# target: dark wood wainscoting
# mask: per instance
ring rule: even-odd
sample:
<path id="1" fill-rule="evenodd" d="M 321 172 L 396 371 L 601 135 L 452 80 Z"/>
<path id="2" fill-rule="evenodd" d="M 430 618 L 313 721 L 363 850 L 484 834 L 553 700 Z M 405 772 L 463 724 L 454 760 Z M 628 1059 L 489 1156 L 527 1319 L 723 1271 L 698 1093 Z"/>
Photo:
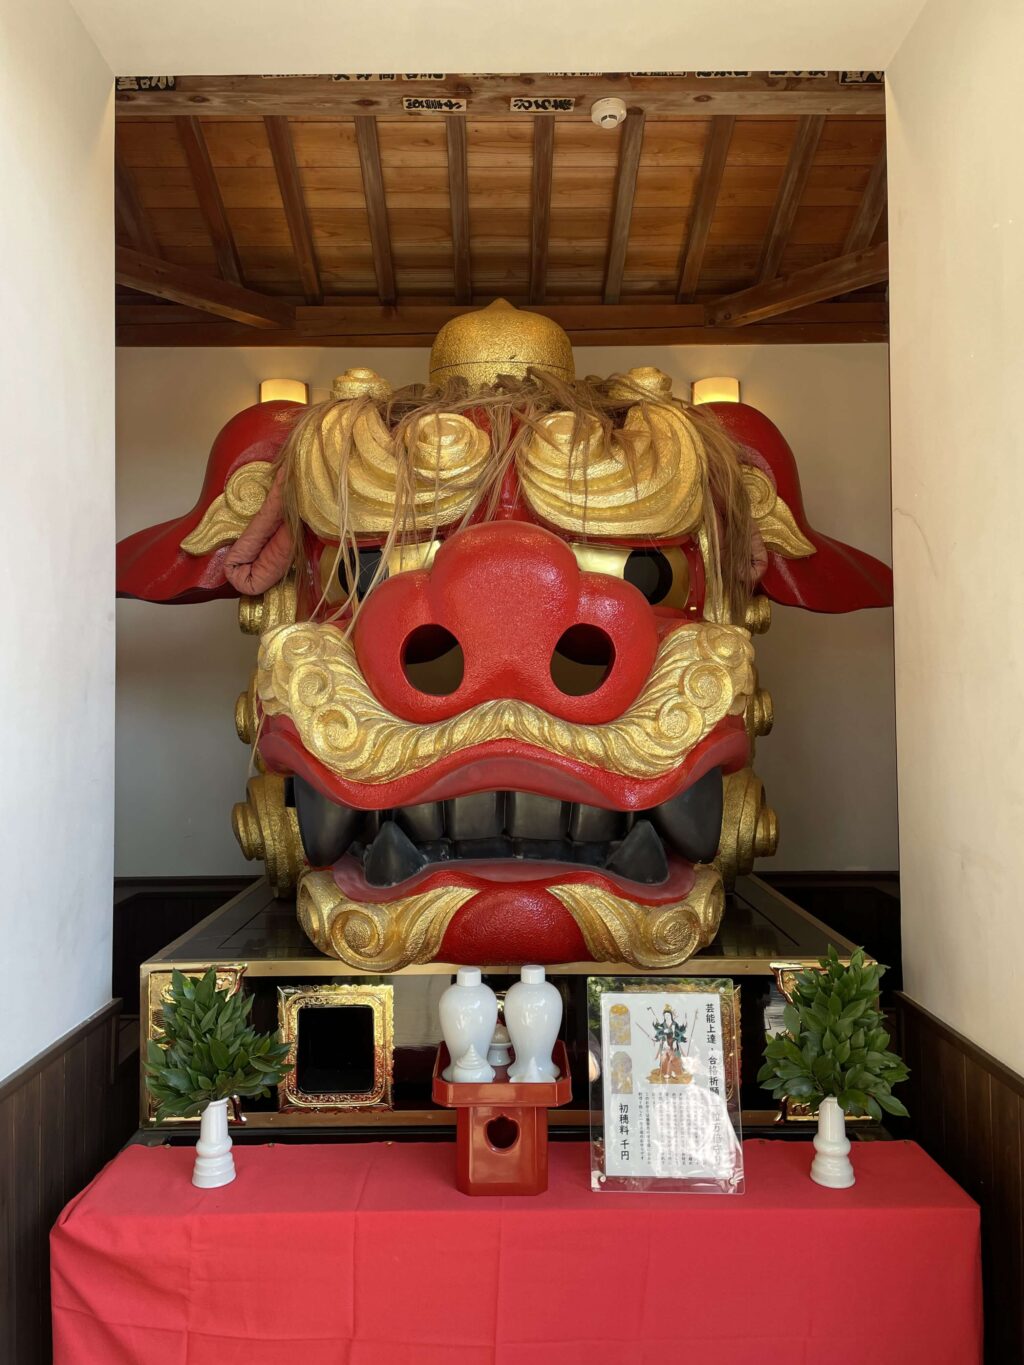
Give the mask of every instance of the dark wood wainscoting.
<path id="1" fill-rule="evenodd" d="M 983 1273 L 985 1298 L 986 1362 L 990 1365 L 1017 1365 L 1024 1357 L 1024 1080 L 905 995 L 899 994 L 902 1050 L 912 1075 L 900 1092 L 911 1113 L 910 1133 L 979 1204 L 982 1212 Z"/>
<path id="2" fill-rule="evenodd" d="M 0 1360 L 6 1365 L 44 1365 L 51 1360 L 48 1234 L 66 1202 L 82 1189 L 131 1134 L 136 1124 L 138 1072 L 134 1033 L 124 1040 L 120 1020 L 120 1001 L 115 1000 L 0 1084 L 0 1260 L 4 1272 L 0 1278 Z"/>

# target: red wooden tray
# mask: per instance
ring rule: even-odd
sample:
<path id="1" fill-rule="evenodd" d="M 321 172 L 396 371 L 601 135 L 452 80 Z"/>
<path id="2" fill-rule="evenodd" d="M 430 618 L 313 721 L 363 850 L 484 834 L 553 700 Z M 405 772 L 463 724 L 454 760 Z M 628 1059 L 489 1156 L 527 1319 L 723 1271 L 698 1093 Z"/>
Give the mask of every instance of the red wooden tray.
<path id="1" fill-rule="evenodd" d="M 459 1083 L 446 1081 L 441 1073 L 451 1060 L 445 1043 L 440 1044 L 433 1074 L 432 1095 L 438 1105 L 456 1109 L 456 1188 L 471 1195 L 539 1194 L 548 1188 L 548 1109 L 568 1103 L 573 1096 L 565 1043 L 558 1041 L 552 1057 L 560 1073 L 557 1080 L 544 1083 L 510 1082 L 505 1067 L 497 1067 L 494 1081 L 486 1083 Z"/>

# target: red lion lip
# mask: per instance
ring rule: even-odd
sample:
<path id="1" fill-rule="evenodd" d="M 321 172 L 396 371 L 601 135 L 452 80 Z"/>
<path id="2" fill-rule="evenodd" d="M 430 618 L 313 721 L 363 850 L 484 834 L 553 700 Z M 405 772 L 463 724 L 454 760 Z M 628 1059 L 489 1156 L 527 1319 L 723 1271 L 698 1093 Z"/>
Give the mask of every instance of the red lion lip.
<path id="1" fill-rule="evenodd" d="M 624 811 L 649 809 L 680 794 L 715 766 L 727 773 L 743 767 L 749 757 L 749 741 L 742 717 L 727 717 L 690 751 L 676 769 L 652 779 L 633 779 L 514 740 L 494 741 L 444 756 L 428 767 L 387 783 L 373 784 L 349 781 L 335 774 L 306 750 L 292 722 L 283 716 L 265 717 L 259 749 L 269 770 L 300 775 L 330 800 L 365 810 L 378 810 L 430 801 L 451 799 L 480 790 L 507 788 Z"/>

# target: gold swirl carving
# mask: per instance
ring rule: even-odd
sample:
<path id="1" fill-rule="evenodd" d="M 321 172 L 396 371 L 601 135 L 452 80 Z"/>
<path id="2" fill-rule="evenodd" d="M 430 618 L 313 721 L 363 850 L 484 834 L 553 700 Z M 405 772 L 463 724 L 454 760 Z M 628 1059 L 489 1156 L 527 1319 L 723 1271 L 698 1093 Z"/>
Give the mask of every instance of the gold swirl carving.
<path id="1" fill-rule="evenodd" d="M 478 496 L 480 477 L 491 450 L 488 434 L 458 414 L 428 414 L 412 427 L 406 439 L 407 460 L 397 458 L 394 438 L 375 407 L 357 400 L 339 402 L 322 420 L 322 442 L 313 428 L 299 435 L 294 464 L 297 507 L 304 522 L 323 537 L 337 537 L 339 522 L 339 489 L 345 472 L 348 526 L 357 533 L 388 533 L 395 522 L 398 470 L 407 470 L 412 480 L 410 510 L 415 528 L 450 524 L 471 508 Z"/>
<path id="2" fill-rule="evenodd" d="M 331 624 L 301 623 L 265 634 L 259 652 L 257 690 L 266 714 L 290 717 L 308 751 L 340 777 L 371 784 L 387 782 L 430 765 L 434 760 L 489 741 L 513 739 L 626 776 L 645 779 L 671 771 L 726 715 L 743 715 L 753 687 L 753 649 L 743 628 L 702 622 L 683 624 L 663 639 L 651 673 L 638 699 L 615 721 L 594 725 L 576 724 L 518 699 L 487 701 L 446 720 L 419 725 L 390 714 L 373 694 L 362 675 L 351 642 Z"/>
<path id="3" fill-rule="evenodd" d="M 394 972 L 410 964 L 430 962 L 438 953 L 444 933 L 457 911 L 477 893 L 471 888 L 449 886 L 381 904 L 354 902 L 343 893 L 328 871 L 311 871 L 300 879 L 297 896 L 297 912 L 300 924 L 312 943 L 322 952 L 366 971 Z"/>
<path id="4" fill-rule="evenodd" d="M 700 523 L 703 497 L 702 446 L 695 430 L 678 409 L 654 401 L 630 408 L 623 424 L 624 439 L 615 431 L 608 445 L 595 418 L 579 420 L 573 412 L 555 412 L 539 420 L 523 446 L 518 458 L 519 479 L 530 505 L 546 522 L 563 529 L 595 535 L 668 537 L 692 532 Z"/>
<path id="5" fill-rule="evenodd" d="M 199 556 L 210 553 L 224 544 L 234 542 L 245 529 L 265 500 L 273 479 L 273 465 L 266 461 L 254 461 L 236 470 L 228 479 L 223 493 L 217 497 L 207 510 L 199 524 L 180 544 L 180 548 L 190 555 Z"/>
<path id="6" fill-rule="evenodd" d="M 623 961 L 642 968 L 669 968 L 680 964 L 711 942 L 717 931 L 724 909 L 724 890 L 720 873 L 713 866 L 698 866 L 692 891 L 683 900 L 669 905 L 655 906 L 643 905 L 616 895 L 608 889 L 575 883 L 549 888 L 577 922 L 592 957 L 598 962 Z"/>
<path id="7" fill-rule="evenodd" d="M 741 468 L 742 479 L 750 502 L 752 516 L 758 531 L 767 548 L 775 551 L 790 559 L 809 557 L 815 553 L 815 547 L 804 535 L 797 524 L 790 508 L 778 494 L 773 483 L 762 470 L 753 465 L 743 464 Z"/>
<path id="8" fill-rule="evenodd" d="M 725 884 L 731 888 L 738 876 L 750 873 L 757 858 L 773 856 L 777 848 L 778 830 L 776 813 L 767 802 L 762 781 L 750 766 L 725 776 L 723 790 L 723 813 L 722 830 L 716 863 L 720 867 Z"/>
<path id="9" fill-rule="evenodd" d="M 267 878 L 276 896 L 284 896 L 293 888 L 307 864 L 301 842 L 295 810 L 285 804 L 285 778 L 276 774 L 263 774 L 249 779 L 246 787 L 247 799 L 232 808 L 232 827 L 244 857 L 248 860 L 264 861 Z"/>
<path id="10" fill-rule="evenodd" d="M 239 627 L 243 634 L 260 635 L 273 628 L 293 623 L 297 613 L 297 594 L 295 574 L 290 572 L 285 578 L 261 594 L 254 596 L 243 595 L 239 600 L 238 609 Z"/>

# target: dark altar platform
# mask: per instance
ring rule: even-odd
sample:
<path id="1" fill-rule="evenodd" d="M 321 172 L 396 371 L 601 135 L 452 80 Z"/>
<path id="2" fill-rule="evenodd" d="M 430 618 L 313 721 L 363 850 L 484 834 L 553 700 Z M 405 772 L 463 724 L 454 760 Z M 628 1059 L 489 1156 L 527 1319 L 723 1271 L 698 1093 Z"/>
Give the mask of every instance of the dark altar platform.
<path id="1" fill-rule="evenodd" d="M 356 983 L 390 985 L 394 990 L 394 1082 L 390 1105 L 339 1107 L 335 1104 L 290 1106 L 278 1095 L 246 1104 L 248 1138 L 344 1135 L 355 1137 L 369 1129 L 384 1135 L 448 1134 L 455 1114 L 432 1104 L 431 1075 L 439 1034 L 437 1001 L 456 970 L 455 964 L 438 962 L 409 967 L 391 976 L 371 975 L 315 951 L 297 922 L 293 900 L 276 899 L 265 881 L 255 883 L 141 965 L 142 1048 L 158 1027 L 161 1002 L 173 969 L 199 972 L 216 966 L 222 986 L 244 976 L 245 988 L 254 995 L 253 1019 L 261 1030 L 282 1025 L 282 989 Z M 674 971 L 673 976 L 731 978 L 740 984 L 740 1059 L 742 1120 L 747 1130 L 776 1124 L 778 1112 L 756 1082 L 764 1045 L 764 1010 L 775 986 L 786 984 L 788 974 L 818 962 L 832 943 L 843 957 L 855 946 L 755 876 L 741 877 L 727 903 L 719 933 L 713 943 Z M 646 971 L 623 963 L 576 962 L 550 966 L 547 973 L 563 994 L 565 1040 L 571 1063 L 574 1101 L 549 1113 L 554 1135 L 579 1136 L 588 1129 L 586 976 L 666 977 L 665 970 Z M 155 1124 L 149 1094 L 141 1090 L 141 1128 L 150 1141 L 164 1140 L 178 1128 L 192 1136 L 197 1122 L 176 1120 Z M 485 979 L 499 993 L 519 977 L 518 965 L 485 968 Z M 324 1038 L 322 1055 L 338 1052 L 346 1042 Z M 322 1081 L 312 1089 L 349 1088 Z"/>
<path id="2" fill-rule="evenodd" d="M 591 1193 L 587 1145 L 563 1142 L 552 1147 L 549 1190 L 535 1197 L 466 1197 L 454 1188 L 454 1148 L 448 1144 L 398 1143 L 246 1147 L 236 1152 L 237 1179 L 219 1190 L 196 1190 L 189 1181 L 195 1152 L 181 1147 L 127 1148 L 66 1209 L 51 1236 L 54 1365 L 179 1365 L 277 1365 L 292 1358 L 306 1365 L 657 1365 L 686 1360 L 738 1365 L 783 1361 L 799 1365 L 977 1365 L 981 1358 L 981 1275 L 978 1207 L 915 1143 L 857 1144 L 857 1185 L 842 1192 L 820 1188 L 807 1176 L 812 1152 L 806 1143 L 746 1142 L 746 1193 L 739 1196 Z"/>

